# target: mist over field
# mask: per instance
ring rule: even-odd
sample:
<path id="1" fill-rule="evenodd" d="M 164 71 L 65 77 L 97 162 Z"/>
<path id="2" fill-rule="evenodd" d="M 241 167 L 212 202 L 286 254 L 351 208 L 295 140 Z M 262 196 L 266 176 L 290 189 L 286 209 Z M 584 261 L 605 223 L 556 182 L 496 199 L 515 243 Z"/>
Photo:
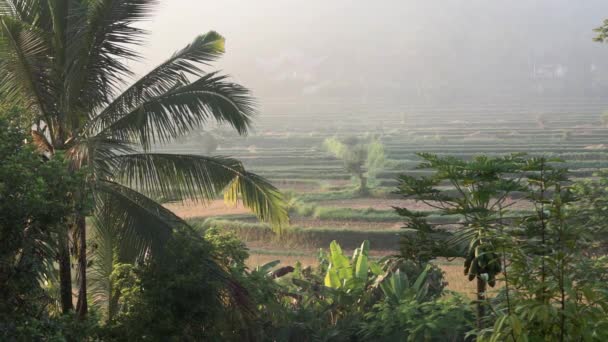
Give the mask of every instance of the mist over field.
<path id="1" fill-rule="evenodd" d="M 227 54 L 218 65 L 254 91 L 264 110 L 272 112 L 301 112 L 312 105 L 317 111 L 348 110 L 353 103 L 369 106 L 369 110 L 394 111 L 409 105 L 438 106 L 443 109 L 465 104 L 509 104 L 513 105 L 564 102 L 570 103 L 588 99 L 595 100 L 608 92 L 608 49 L 592 41 L 593 28 L 600 25 L 608 9 L 608 1 L 536 0 L 495 1 L 470 0 L 425 1 L 419 0 L 366 2 L 360 1 L 224 1 L 213 3 L 188 0 L 173 0 L 162 4 L 152 22 L 147 24 L 152 33 L 145 51 L 148 61 L 153 64 L 165 58 L 168 51 L 183 46 L 192 35 L 212 29 L 227 37 Z M 146 66 L 138 65 L 137 70 L 145 70 Z"/>

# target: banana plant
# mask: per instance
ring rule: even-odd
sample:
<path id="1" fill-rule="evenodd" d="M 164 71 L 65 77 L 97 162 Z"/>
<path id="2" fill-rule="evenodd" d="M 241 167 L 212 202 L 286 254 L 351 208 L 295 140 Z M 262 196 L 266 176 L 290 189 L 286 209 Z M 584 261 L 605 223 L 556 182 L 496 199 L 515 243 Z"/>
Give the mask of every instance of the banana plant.
<path id="1" fill-rule="evenodd" d="M 409 279 L 406 274 L 398 270 L 389 277 L 380 283 L 380 288 L 390 302 L 397 304 L 403 300 L 407 299 L 410 300 L 422 301 L 427 297 L 428 291 L 428 285 L 427 278 L 428 274 L 431 269 L 431 265 L 427 265 L 423 272 L 417 277 L 413 284 L 411 284 Z"/>
<path id="2" fill-rule="evenodd" d="M 365 240 L 353 253 L 352 259 L 350 261 L 344 254 L 340 246 L 336 241 L 332 241 L 330 245 L 329 265 L 324 279 L 324 283 L 326 287 L 345 290 L 346 292 L 361 291 L 370 283 L 372 279 L 382 274 L 382 268 L 377 264 L 369 259 L 369 241 Z"/>

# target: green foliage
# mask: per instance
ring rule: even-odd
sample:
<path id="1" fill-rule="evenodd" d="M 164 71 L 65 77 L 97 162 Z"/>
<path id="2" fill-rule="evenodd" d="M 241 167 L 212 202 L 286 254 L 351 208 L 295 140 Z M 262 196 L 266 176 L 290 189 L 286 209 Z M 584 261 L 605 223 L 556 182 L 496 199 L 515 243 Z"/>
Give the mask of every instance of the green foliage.
<path id="1" fill-rule="evenodd" d="M 106 228 L 101 235 L 109 244 L 108 233 L 115 235 L 112 243 L 94 251 L 105 252 L 103 257 L 95 257 L 105 267 L 94 270 L 104 284 L 95 289 L 95 295 L 108 297 L 112 255 L 115 251 L 120 262 L 133 262 L 138 258 L 160 256 L 174 228 L 186 226 L 186 222 L 147 196 L 165 199 L 210 201 L 222 194 L 232 202 L 238 201 L 276 229 L 288 225 L 288 218 L 280 192 L 266 180 L 247 171 L 239 161 L 229 158 L 149 153 L 154 145 L 169 143 L 212 121 L 226 124 L 242 135 L 248 131 L 256 109 L 249 90 L 229 80 L 228 76 L 202 69 L 224 53 L 224 37 L 213 31 L 199 35 L 193 41 L 129 86 L 125 86 L 125 77 L 133 76 L 127 63 L 141 58 L 138 47 L 144 41 L 145 31 L 139 28 L 139 22 L 149 17 L 157 2 L 147 0 L 126 2 L 77 0 L 71 1 L 1 0 L 0 5 L 0 88 L 3 103 L 17 103 L 28 109 L 19 118 L 27 128 L 37 127 L 32 137 L 38 151 L 50 159 L 67 160 L 64 168 L 85 173 L 74 200 L 70 221 L 57 240 L 61 242 L 60 283 L 63 312 L 72 310 L 72 293 L 70 257 L 77 258 L 78 301 L 77 308 L 81 318 L 87 314 L 88 292 L 87 271 L 89 251 L 87 247 L 87 216 L 92 216 Z M 210 141 L 207 150 L 215 148 Z"/>
<path id="2" fill-rule="evenodd" d="M 593 30 L 596 32 L 596 36 L 594 37 L 594 41 L 601 42 L 607 42 L 608 40 L 608 19 L 604 20 L 604 21 L 602 26 L 598 27 Z"/>
<path id="3" fill-rule="evenodd" d="M 472 340 L 465 338 L 466 334 L 473 326 L 473 315 L 469 307 L 469 303 L 461 296 L 453 294 L 431 301 L 421 301 L 411 295 L 402 299 L 397 306 L 385 301 L 375 305 L 372 311 L 365 315 L 366 320 L 361 330 L 363 340 L 396 341 L 412 342 L 419 341 L 459 341 Z M 412 294 L 416 292 L 412 290 Z"/>
<path id="4" fill-rule="evenodd" d="M 468 161 L 422 154 L 426 162 L 420 166 L 435 170 L 434 176 L 417 178 L 406 176 L 400 178 L 399 193 L 422 201 L 445 215 L 456 213 L 463 216 L 459 229 L 450 240 L 436 239 L 442 225 L 428 223 L 428 213 L 398 208 L 397 211 L 407 219 L 408 228 L 418 232 L 415 238 L 403 246 L 410 248 L 401 254 L 419 263 L 423 263 L 442 253 L 442 247 L 465 242 L 465 275 L 478 281 L 477 334 L 481 340 L 499 341 L 572 340 L 605 340 L 607 290 L 605 286 L 608 265 L 597 240 L 606 230 L 605 216 L 606 198 L 604 180 L 587 181 L 571 187 L 566 169 L 554 168 L 555 160 L 514 156 L 495 158 L 478 157 Z M 531 212 L 522 211 L 508 216 L 506 197 L 517 192 L 525 195 L 524 199 L 536 209 Z M 490 300 L 485 298 L 483 283 L 492 284 L 500 276 L 505 284 L 497 298 Z M 456 191 L 447 192 L 438 187 L 449 183 Z"/>
<path id="5" fill-rule="evenodd" d="M 168 243 L 165 255 L 161 258 L 151 259 L 131 270 L 118 268 L 115 274 L 117 285 L 122 285 L 120 300 L 121 310 L 113 320 L 111 334 L 117 338 L 132 340 L 148 339 L 153 340 L 194 340 L 211 336 L 214 326 L 222 317 L 223 300 L 226 294 L 224 288 L 226 273 L 215 264 L 209 262 L 211 255 L 211 245 L 190 229 L 175 231 Z"/>
<path id="6" fill-rule="evenodd" d="M 204 231 L 204 240 L 211 244 L 215 259 L 219 261 L 221 265 L 243 268 L 246 260 L 249 256 L 246 245 L 232 232 L 222 232 L 216 227 L 210 227 Z"/>
<path id="7" fill-rule="evenodd" d="M 368 144 L 367 151 L 368 149 L 365 165 L 369 177 L 371 178 L 375 177 L 377 173 L 385 168 L 386 159 L 384 146 L 378 139 L 374 139 Z"/>
<path id="8" fill-rule="evenodd" d="M 324 220 L 348 220 L 359 221 L 382 222 L 398 221 L 398 216 L 393 211 L 387 210 L 379 210 L 371 208 L 361 209 L 326 207 L 316 207 L 312 213 L 312 217 Z"/>
<path id="9" fill-rule="evenodd" d="M 522 189 L 520 178 L 511 176 L 520 173 L 523 160 L 517 155 L 495 158 L 479 156 L 470 161 L 461 160 L 450 157 L 441 157 L 431 154 L 418 154 L 424 161 L 418 168 L 430 169 L 435 172 L 431 177 L 416 177 L 401 175 L 399 179 L 398 193 L 407 198 L 413 198 L 435 209 L 442 215 L 461 215 L 462 219 L 459 223 L 459 229 L 451 241 L 453 245 L 467 244 L 465 256 L 465 274 L 472 280 L 477 279 L 494 287 L 496 277 L 501 270 L 501 262 L 493 241 L 493 233 L 501 227 L 508 195 Z M 438 235 L 447 232 L 442 224 L 432 224 L 428 222 L 429 212 L 414 212 L 401 207 L 396 211 L 407 219 L 406 228 L 412 229 L 418 232 L 413 242 L 408 241 L 409 236 L 404 236 L 401 253 L 409 258 L 417 258 L 419 263 L 423 263 L 441 254 L 449 245 L 439 243 L 432 235 Z M 447 183 L 456 191 L 450 193 L 439 187 Z M 481 300 L 485 297 L 480 289 Z M 413 252 L 409 248 L 417 248 Z"/>
<path id="10" fill-rule="evenodd" d="M 359 193 L 368 193 L 368 180 L 373 177 L 384 167 L 385 159 L 384 147 L 380 141 L 375 138 L 370 140 L 353 137 L 348 137 L 344 139 L 339 139 L 334 137 L 326 139 L 323 144 L 324 149 L 331 153 L 337 158 L 343 161 L 345 170 L 350 173 L 359 180 Z"/>
<path id="11" fill-rule="evenodd" d="M 297 197 L 293 196 L 288 201 L 289 212 L 293 215 L 301 217 L 311 217 L 323 220 L 346 220 L 361 221 L 384 222 L 396 221 L 400 218 L 393 210 L 379 210 L 371 208 L 359 209 L 335 207 L 331 207 L 319 206 L 308 200 L 310 196 Z"/>
<path id="12" fill-rule="evenodd" d="M 333 191 L 322 192 L 314 193 L 309 193 L 299 194 L 298 198 L 305 202 L 313 202 L 324 201 L 337 200 L 350 199 L 358 196 L 359 193 L 351 189 L 347 189 L 349 190 Z"/>
<path id="13" fill-rule="evenodd" d="M 530 176 L 528 197 L 536 203 L 536 213 L 521 218 L 515 230 L 501 239 L 504 253 L 510 261 L 510 266 L 504 276 L 506 285 L 495 310 L 496 321 L 492 329 L 481 336 L 490 341 L 577 340 L 603 340 L 607 339 L 608 318 L 608 288 L 605 283 L 608 276 L 608 261 L 597 244 L 598 238 L 606 233 L 606 227 L 603 204 L 607 199 L 602 183 L 606 180 L 588 181 L 570 187 L 566 170 L 550 167 L 541 158 L 538 172 Z M 589 257 L 598 253 L 602 256 Z"/>
<path id="14" fill-rule="evenodd" d="M 382 290 L 388 300 L 397 303 L 403 299 L 406 298 L 422 301 L 427 297 L 428 290 L 427 277 L 431 267 L 429 264 L 418 277 L 412 285 L 406 273 L 402 273 L 399 269 L 393 273 L 391 277 L 380 284 Z"/>
<path id="15" fill-rule="evenodd" d="M 368 276 L 370 272 L 377 276 L 382 273 L 379 265 L 369 260 L 369 241 L 364 241 L 362 245 L 354 251 L 353 256 L 351 261 L 344 255 L 340 246 L 335 240 L 330 245 L 329 263 L 324 280 L 324 285 L 330 288 L 341 289 L 347 292 L 363 291 L 369 284 L 370 279 Z"/>
<path id="16" fill-rule="evenodd" d="M 46 310 L 55 304 L 55 299 L 41 285 L 54 281 L 56 276 L 53 265 L 57 253 L 56 236 L 62 233 L 65 223 L 72 212 L 72 193 L 77 185 L 78 177 L 68 173 L 66 165 L 60 157 L 46 163 L 29 145 L 25 144 L 26 136 L 18 121 L 19 110 L 0 113 L 0 194 L 0 294 L 0 340 L 30 340 L 46 334 L 59 334 L 56 322 L 51 321 Z"/>
<path id="17" fill-rule="evenodd" d="M 234 235 L 220 232 L 212 228 L 197 232 L 188 229 L 176 231 L 170 241 L 171 252 L 164 255 L 162 259 L 157 258 L 138 265 L 116 264 L 112 276 L 112 285 L 119 295 L 117 314 L 103 331 L 105 340 L 150 340 L 155 341 L 178 340 L 266 340 L 273 336 L 274 326 L 285 317 L 286 308 L 280 301 L 281 289 L 274 279 L 278 276 L 271 270 L 276 266 L 276 262 L 251 270 L 247 269 L 244 262 L 248 255 L 246 248 Z M 208 263 L 209 257 L 217 260 L 218 264 Z M 205 239 L 200 238 L 203 232 Z"/>
<path id="18" fill-rule="evenodd" d="M 434 337 L 449 336 L 463 341 L 465 332 L 471 327 L 460 316 L 468 318 L 470 323 L 471 313 L 465 300 L 458 298 L 458 307 L 433 287 L 435 268 L 429 265 L 426 269 L 420 270 L 406 263 L 396 262 L 392 259 L 372 261 L 369 256 L 369 244 L 366 240 L 353 253 L 352 259 L 346 256 L 338 243 L 332 242 L 328 253 L 320 252 L 319 266 L 315 268 L 303 268 L 298 264 L 291 275 L 277 281 L 289 291 L 290 305 L 284 314 L 288 320 L 274 323 L 279 325 L 275 333 L 279 340 L 300 341 L 364 341 L 372 339 L 394 340 L 395 336 L 413 336 L 429 335 Z M 426 316 L 419 315 L 426 312 L 433 318 L 429 324 L 425 324 Z M 407 319 L 412 324 L 405 324 Z M 412 320 L 412 316 L 416 316 L 416 320 Z M 451 305 L 443 304 L 449 301 Z M 447 329 L 451 325 L 452 330 Z"/>

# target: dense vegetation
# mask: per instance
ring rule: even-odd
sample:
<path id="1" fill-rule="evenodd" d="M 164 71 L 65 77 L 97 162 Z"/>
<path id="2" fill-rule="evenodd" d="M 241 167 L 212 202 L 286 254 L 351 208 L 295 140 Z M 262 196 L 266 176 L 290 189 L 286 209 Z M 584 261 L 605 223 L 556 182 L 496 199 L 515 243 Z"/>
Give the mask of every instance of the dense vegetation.
<path id="1" fill-rule="evenodd" d="M 147 16 L 155 1 L 34 1 L 0 0 L 0 101 L 0 339 L 10 341 L 576 341 L 608 340 L 608 260 L 605 240 L 608 227 L 608 174 L 598 170 L 606 166 L 605 128 L 585 126 L 563 129 L 564 121 L 552 122 L 550 116 L 538 115 L 535 129 L 505 125 L 502 129 L 482 127 L 469 134 L 455 124 L 439 128 L 422 121 L 409 127 L 403 114 L 398 125 L 366 134 L 351 121 L 342 131 L 238 138 L 249 129 L 255 109 L 248 90 L 223 76 L 200 68 L 223 54 L 223 38 L 213 31 L 201 36 L 125 89 L 129 71 L 124 61 L 138 57 L 134 50 L 144 33 L 133 24 Z M 222 193 L 228 202 L 239 203 L 254 213 L 183 218 L 170 210 L 191 202 L 212 205 Z M 253 256 L 278 246 L 276 252 L 299 251 L 302 262 L 251 262 Z M 211 155 L 217 150 L 233 152 L 250 165 L 284 186 L 285 196 L 261 176 L 248 172 L 239 160 Z M 472 292 L 452 290 L 445 262 L 465 270 L 456 277 L 475 284 Z M 599 41 L 605 41 L 606 25 L 597 29 Z M 206 155 L 183 153 L 189 146 Z M 226 127 L 206 127 L 213 119 Z M 586 115 L 569 119 L 585 123 Z M 376 201 L 383 202 L 381 208 L 368 206 Z M 302 261 L 313 253 L 314 262 Z"/>

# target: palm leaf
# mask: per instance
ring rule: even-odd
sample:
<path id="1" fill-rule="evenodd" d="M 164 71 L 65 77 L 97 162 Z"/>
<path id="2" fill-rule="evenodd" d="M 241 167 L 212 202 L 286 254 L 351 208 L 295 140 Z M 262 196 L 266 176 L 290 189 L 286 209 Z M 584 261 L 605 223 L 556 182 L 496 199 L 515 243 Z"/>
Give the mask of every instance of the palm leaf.
<path id="1" fill-rule="evenodd" d="M 194 229 L 185 222 L 165 208 L 148 198 L 134 191 L 119 184 L 107 181 L 96 182 L 96 195 L 97 209 L 95 213 L 95 222 L 99 225 L 97 231 L 99 235 L 94 241 L 104 240 L 98 251 L 100 255 L 95 258 L 101 263 L 93 271 L 91 284 L 98 287 L 94 291 L 94 298 L 98 298 L 101 305 L 107 300 L 108 314 L 114 314 L 118 308 L 110 276 L 114 267 L 110 259 L 126 263 L 132 263 L 138 259 L 154 257 L 161 263 L 165 260 L 163 250 L 164 244 L 171 238 L 173 230 L 179 226 L 193 234 L 192 238 L 203 239 Z M 235 281 L 226 269 L 213 258 L 209 258 L 199 261 L 207 266 L 208 276 L 216 281 L 224 284 L 226 299 L 235 304 L 238 308 L 247 312 L 251 309 L 247 292 L 239 283 Z"/>
<path id="2" fill-rule="evenodd" d="M 48 107 L 52 96 L 52 87 L 47 73 L 48 67 L 47 61 L 48 47 L 42 33 L 24 23 L 9 17 L 0 17 L 0 71 L 0 90 L 6 100 L 13 101 L 24 100 L 27 106 L 36 108 L 38 113 L 44 113 L 53 109 Z"/>
<path id="3" fill-rule="evenodd" d="M 90 241 L 91 248 L 89 252 L 89 258 L 92 262 L 91 266 L 88 270 L 88 280 L 90 293 L 94 304 L 106 314 L 108 319 L 112 319 L 118 311 L 119 292 L 113 287 L 112 280 L 112 275 L 115 269 L 116 263 L 127 263 L 134 264 L 142 252 L 121 243 L 124 231 L 120 229 L 120 222 L 112 221 L 115 217 L 99 215 L 92 217 L 92 237 Z"/>
<path id="4" fill-rule="evenodd" d="M 92 262 L 91 266 L 88 270 L 88 275 L 89 291 L 94 305 L 102 308 L 110 317 L 111 313 L 110 305 L 112 294 L 111 275 L 114 269 L 114 254 L 117 243 L 118 236 L 116 231 L 112 225 L 107 224 L 103 218 L 93 217 L 93 232 L 90 244 L 92 248 L 89 252 L 89 258 Z"/>
<path id="5" fill-rule="evenodd" d="M 135 152 L 135 150 L 130 142 L 101 136 L 102 137 L 78 138 L 70 144 L 66 155 L 71 162 L 71 166 L 75 169 L 79 169 L 85 164 L 90 166 L 90 169 L 93 173 L 95 179 L 113 179 L 116 166 L 113 160 L 116 156 Z"/>
<path id="6" fill-rule="evenodd" d="M 39 154 L 46 154 L 50 155 L 54 154 L 54 148 L 50 143 L 47 138 L 44 134 L 38 131 L 32 129 L 31 133 L 32 137 L 32 141 L 36 149 Z"/>
<path id="7" fill-rule="evenodd" d="M 4 0 L 0 0 L 0 16 L 5 16 L 14 17 L 20 19 L 19 15 L 20 7 L 22 7 L 27 4 L 27 1 Z"/>
<path id="8" fill-rule="evenodd" d="M 161 195 L 166 198 L 186 199 L 187 198 L 208 201 L 223 192 L 228 202 L 235 203 L 240 199 L 244 206 L 252 210 L 260 219 L 268 222 L 278 229 L 287 224 L 288 217 L 283 198 L 279 191 L 263 178 L 246 171 L 240 161 L 231 158 L 151 153 L 142 153 L 117 156 L 113 159 L 116 166 L 116 178 L 125 181 L 128 186 L 139 189 L 148 194 Z"/>
<path id="9" fill-rule="evenodd" d="M 41 2 L 38 0 L 0 0 L 0 16 L 10 16 L 22 21 L 32 23 L 36 18 L 40 18 L 40 12 L 41 6 L 46 6 L 46 1 Z"/>
<path id="10" fill-rule="evenodd" d="M 232 203 L 236 203 L 239 197 L 243 205 L 251 210 L 262 220 L 270 223 L 276 229 L 280 232 L 280 228 L 288 224 L 289 219 L 282 195 L 276 188 L 263 178 L 250 172 L 245 171 L 239 174 L 224 193 L 225 200 Z"/>
<path id="11" fill-rule="evenodd" d="M 255 113 L 254 104 L 247 89 L 239 85 L 226 81 L 227 77 L 211 73 L 190 84 L 178 87 L 163 94 L 146 101 L 108 126 L 102 129 L 97 135 L 111 136 L 123 140 L 129 140 L 140 143 L 144 149 L 149 149 L 152 143 L 166 143 L 175 138 L 183 135 L 213 118 L 219 122 L 226 122 L 236 129 L 241 134 L 245 133 L 249 127 L 251 118 Z"/>
<path id="12" fill-rule="evenodd" d="M 139 257 L 143 257 L 149 252 L 153 254 L 162 254 L 164 244 L 170 237 L 174 228 L 181 225 L 188 226 L 185 222 L 170 211 L 149 198 L 135 191 L 117 183 L 109 181 L 97 181 L 93 183 L 96 207 L 95 216 L 102 217 L 115 225 L 116 229 L 119 229 L 121 238 L 117 248 L 135 254 Z"/>
<path id="13" fill-rule="evenodd" d="M 144 102 L 182 85 L 189 83 L 185 76 L 190 75 L 200 76 L 202 73 L 197 64 L 205 64 L 218 58 L 224 51 L 224 38 L 216 32 L 212 31 L 202 35 L 198 36 L 193 42 L 177 52 L 166 61 L 155 68 L 132 85 L 126 90 L 90 122 L 89 126 L 95 131 L 112 123 Z"/>
<path id="14" fill-rule="evenodd" d="M 68 67 L 66 78 L 69 88 L 66 96 L 72 107 L 73 115 L 77 112 L 80 107 L 90 110 L 108 102 L 111 97 L 123 83 L 125 77 L 133 75 L 126 61 L 137 59 L 139 55 L 132 47 L 141 44 L 145 32 L 133 24 L 147 18 L 157 1 L 153 0 L 93 0 L 95 1 L 79 2 L 80 6 L 72 6 L 69 13 L 69 18 L 74 18 L 70 24 L 70 38 L 67 46 L 66 63 Z"/>

